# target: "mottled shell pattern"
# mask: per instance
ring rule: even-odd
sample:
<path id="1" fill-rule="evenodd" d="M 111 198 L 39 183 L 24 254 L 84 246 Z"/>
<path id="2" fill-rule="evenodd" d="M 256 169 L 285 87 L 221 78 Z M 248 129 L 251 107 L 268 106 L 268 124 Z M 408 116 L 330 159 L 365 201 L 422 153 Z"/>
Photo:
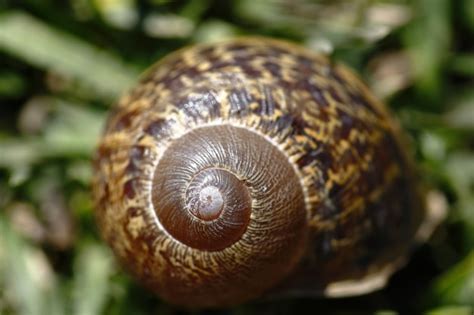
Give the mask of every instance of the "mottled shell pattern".
<path id="1" fill-rule="evenodd" d="M 109 119 L 95 159 L 94 193 L 98 223 L 103 237 L 108 242 L 123 265 L 147 286 L 171 303 L 189 307 L 212 307 L 238 304 L 263 295 L 312 293 L 332 296 L 356 294 L 379 288 L 399 265 L 413 245 L 413 240 L 424 214 L 419 193 L 414 183 L 411 164 L 402 147 L 398 128 L 385 109 L 370 93 L 364 84 L 345 67 L 333 63 L 327 58 L 293 44 L 262 38 L 251 38 L 195 46 L 173 53 L 151 68 L 136 87 L 121 99 Z"/>

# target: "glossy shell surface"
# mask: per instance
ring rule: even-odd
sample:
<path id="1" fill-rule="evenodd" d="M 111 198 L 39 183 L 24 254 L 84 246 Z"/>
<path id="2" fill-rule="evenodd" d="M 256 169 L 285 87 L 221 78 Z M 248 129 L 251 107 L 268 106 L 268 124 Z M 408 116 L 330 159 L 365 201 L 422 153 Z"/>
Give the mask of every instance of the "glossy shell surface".
<path id="1" fill-rule="evenodd" d="M 358 290 L 332 290 L 335 283 L 356 282 L 382 273 L 385 279 L 396 268 L 412 246 L 414 236 L 424 215 L 411 164 L 404 151 L 398 126 L 360 80 L 345 67 L 334 63 L 325 57 L 286 42 L 258 38 L 234 40 L 216 44 L 199 45 L 180 50 L 168 56 L 147 71 L 137 86 L 122 98 L 110 116 L 95 159 L 94 195 L 100 231 L 122 263 L 147 286 L 172 303 L 193 307 L 210 307 L 237 304 L 270 292 L 307 292 L 330 295 L 355 294 Z M 230 208 L 222 208 L 225 203 L 232 204 Z M 230 186 L 219 188 L 220 182 Z"/>

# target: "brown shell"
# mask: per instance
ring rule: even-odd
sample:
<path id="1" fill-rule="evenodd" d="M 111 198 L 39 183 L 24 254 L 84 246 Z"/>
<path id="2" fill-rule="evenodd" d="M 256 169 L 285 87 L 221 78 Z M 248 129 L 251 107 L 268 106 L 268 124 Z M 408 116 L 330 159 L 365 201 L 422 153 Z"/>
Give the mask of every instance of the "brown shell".
<path id="1" fill-rule="evenodd" d="M 359 294 L 379 288 L 398 266 L 411 248 L 424 215 L 421 199 L 413 179 L 411 164 L 402 147 L 398 128 L 385 109 L 370 93 L 364 84 L 345 67 L 334 64 L 325 57 L 286 42 L 256 38 L 190 47 L 171 54 L 149 70 L 138 85 L 122 99 L 110 117 L 95 160 L 94 194 L 101 233 L 121 261 L 135 276 L 169 302 L 189 307 L 211 307 L 237 304 L 267 293 L 321 294 L 332 296 Z M 200 199 L 186 197 L 200 177 L 231 185 L 224 191 L 207 189 L 212 203 L 210 217 L 201 216 L 194 206 Z M 221 210 L 222 201 L 242 202 L 230 210 Z M 240 216 L 228 225 L 224 215 Z M 210 178 L 199 172 L 211 172 Z M 235 228 L 227 232 L 226 225 Z"/>

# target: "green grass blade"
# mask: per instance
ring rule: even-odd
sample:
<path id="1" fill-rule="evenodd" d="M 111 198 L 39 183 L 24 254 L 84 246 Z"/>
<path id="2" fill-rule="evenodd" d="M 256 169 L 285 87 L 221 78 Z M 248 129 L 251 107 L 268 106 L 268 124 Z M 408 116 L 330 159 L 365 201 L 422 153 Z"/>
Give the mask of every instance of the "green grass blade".
<path id="1" fill-rule="evenodd" d="M 67 77 L 71 77 L 93 90 L 100 98 L 114 99 L 122 92 L 133 84 L 137 77 L 138 73 L 120 61 L 117 57 L 86 42 L 58 30 L 31 16 L 21 12 L 14 12 L 0 15 L 0 50 L 4 50 L 14 56 L 40 68 L 57 72 Z"/>
<path id="2" fill-rule="evenodd" d="M 90 315 L 101 314 L 108 297 L 110 289 L 108 280 L 112 269 L 112 261 L 104 248 L 96 245 L 85 245 L 80 251 L 75 263 L 75 277 L 73 281 L 73 300 L 74 310 L 73 314 L 78 315 Z"/>

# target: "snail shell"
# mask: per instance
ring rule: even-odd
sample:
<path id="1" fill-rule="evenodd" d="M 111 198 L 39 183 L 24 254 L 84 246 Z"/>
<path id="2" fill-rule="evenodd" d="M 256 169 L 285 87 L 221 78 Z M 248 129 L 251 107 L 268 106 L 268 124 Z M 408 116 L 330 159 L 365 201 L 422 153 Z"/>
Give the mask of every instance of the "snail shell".
<path id="1" fill-rule="evenodd" d="M 260 38 L 189 47 L 172 54 L 151 68 L 133 90 L 123 97 L 109 119 L 95 159 L 94 193 L 98 223 L 102 234 L 120 260 L 137 278 L 167 301 L 187 307 L 214 307 L 238 304 L 267 293 L 289 293 L 308 292 L 331 296 L 359 294 L 380 288 L 411 249 L 424 215 L 420 194 L 414 181 L 412 168 L 399 139 L 400 131 L 383 106 L 373 97 L 364 84 L 345 67 L 334 64 L 325 57 L 289 43 Z"/>

